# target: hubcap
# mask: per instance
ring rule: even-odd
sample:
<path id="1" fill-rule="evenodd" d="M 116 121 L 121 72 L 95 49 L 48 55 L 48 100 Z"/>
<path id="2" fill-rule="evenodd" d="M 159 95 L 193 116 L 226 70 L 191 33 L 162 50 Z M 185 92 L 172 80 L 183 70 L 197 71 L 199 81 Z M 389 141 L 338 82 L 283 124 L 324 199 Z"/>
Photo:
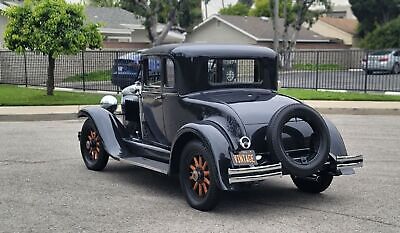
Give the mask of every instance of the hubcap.
<path id="1" fill-rule="evenodd" d="M 200 197 L 204 197 L 207 193 L 209 189 L 210 183 L 209 174 L 209 170 L 207 161 L 200 155 L 198 156 L 194 156 L 189 166 L 190 170 L 190 174 L 189 179 L 191 182 L 193 191 Z"/>
<path id="2" fill-rule="evenodd" d="M 89 152 L 90 159 L 95 160 L 97 160 L 99 156 L 100 152 L 100 139 L 96 131 L 90 130 L 90 131 L 87 138 L 88 139 L 86 142 L 86 148 Z"/>

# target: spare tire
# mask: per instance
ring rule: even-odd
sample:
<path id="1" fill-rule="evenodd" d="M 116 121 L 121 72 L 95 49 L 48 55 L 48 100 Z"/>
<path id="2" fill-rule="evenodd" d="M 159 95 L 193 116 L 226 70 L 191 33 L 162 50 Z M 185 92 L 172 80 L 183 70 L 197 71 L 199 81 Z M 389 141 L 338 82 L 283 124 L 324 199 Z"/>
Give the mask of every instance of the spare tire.
<path id="1" fill-rule="evenodd" d="M 324 120 L 320 114 L 312 108 L 303 104 L 292 104 L 280 108 L 273 116 L 270 121 L 267 131 L 267 141 L 269 149 L 276 158 L 278 160 L 282 163 L 283 168 L 292 175 L 303 177 L 309 176 L 316 173 L 328 159 L 328 155 L 330 151 L 330 137 L 329 130 Z M 282 138 L 283 129 L 286 123 L 293 118 L 299 118 L 309 124 L 318 140 L 317 147 L 314 154 L 308 158 L 297 161 L 286 152 Z"/>

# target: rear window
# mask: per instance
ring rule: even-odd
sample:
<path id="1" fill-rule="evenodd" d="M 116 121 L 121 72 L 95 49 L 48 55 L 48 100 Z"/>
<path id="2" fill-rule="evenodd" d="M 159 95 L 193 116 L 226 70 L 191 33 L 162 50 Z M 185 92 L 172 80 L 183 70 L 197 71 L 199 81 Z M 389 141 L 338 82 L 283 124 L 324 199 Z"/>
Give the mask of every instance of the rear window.
<path id="1" fill-rule="evenodd" d="M 262 82 L 260 75 L 260 65 L 258 60 L 250 59 L 208 59 L 208 80 L 211 85 L 218 85 L 241 84 L 258 84 Z"/>

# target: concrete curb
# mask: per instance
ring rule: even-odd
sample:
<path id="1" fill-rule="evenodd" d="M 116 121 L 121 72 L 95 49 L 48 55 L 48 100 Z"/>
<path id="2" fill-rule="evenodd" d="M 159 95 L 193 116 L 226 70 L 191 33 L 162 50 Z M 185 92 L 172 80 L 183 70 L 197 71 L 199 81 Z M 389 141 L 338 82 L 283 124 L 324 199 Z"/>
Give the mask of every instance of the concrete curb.
<path id="1" fill-rule="evenodd" d="M 34 114 L 36 113 L 16 114 L 0 114 L 0 122 L 8 122 L 31 121 L 47 121 L 70 120 L 77 120 L 77 112 L 75 113 L 40 113 Z M 327 108 L 315 107 L 316 110 L 322 114 L 332 114 L 355 115 L 400 115 L 400 109 L 395 108 L 391 109 L 384 109 L 362 108 Z"/>

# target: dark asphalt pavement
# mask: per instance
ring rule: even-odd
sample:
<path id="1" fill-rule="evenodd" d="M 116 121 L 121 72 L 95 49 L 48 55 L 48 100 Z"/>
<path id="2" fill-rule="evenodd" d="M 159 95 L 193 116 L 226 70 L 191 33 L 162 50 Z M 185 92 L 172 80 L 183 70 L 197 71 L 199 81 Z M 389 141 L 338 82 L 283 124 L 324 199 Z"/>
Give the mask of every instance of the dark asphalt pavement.
<path id="1" fill-rule="evenodd" d="M 336 177 L 331 187 L 322 194 L 312 195 L 299 192 L 292 183 L 289 177 L 273 178 L 248 191 L 224 194 L 219 205 L 214 211 L 206 213 L 194 210 L 187 205 L 181 192 L 177 180 L 140 168 L 110 160 L 105 170 L 101 172 L 88 171 L 81 160 L 77 138 L 77 133 L 83 121 L 17 122 L 0 122 L 0 232 L 254 232 L 400 232 L 400 116 L 328 115 L 342 133 L 350 154 L 357 154 L 361 153 L 365 155 L 365 167 L 356 171 L 357 175 Z"/>

